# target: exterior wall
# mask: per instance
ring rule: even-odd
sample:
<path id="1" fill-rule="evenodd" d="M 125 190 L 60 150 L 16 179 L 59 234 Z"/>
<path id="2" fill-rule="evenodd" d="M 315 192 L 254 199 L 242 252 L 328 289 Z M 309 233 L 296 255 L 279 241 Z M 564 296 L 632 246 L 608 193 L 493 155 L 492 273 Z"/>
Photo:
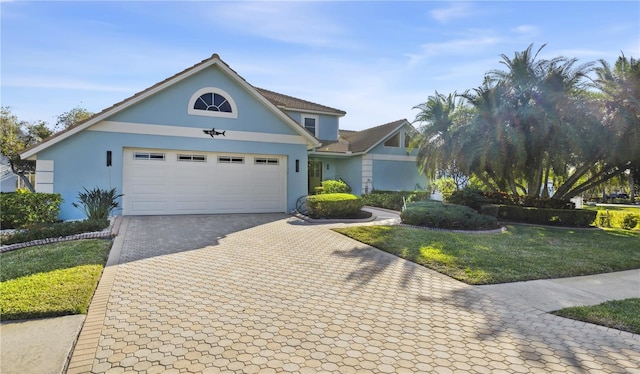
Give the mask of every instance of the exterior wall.
<path id="1" fill-rule="evenodd" d="M 318 117 L 317 129 L 316 130 L 317 134 L 316 138 L 323 140 L 332 140 L 334 141 L 338 139 L 339 118 L 338 116 L 324 115 L 319 114 L 302 112 L 286 111 L 288 115 L 292 117 L 298 124 L 302 124 L 302 119 L 303 115 L 312 115 Z"/>
<path id="2" fill-rule="evenodd" d="M 419 173 L 417 165 L 414 161 L 404 161 L 382 160 L 373 158 L 373 187 L 377 190 L 390 190 L 394 191 L 424 189 L 427 185 L 425 177 Z"/>
<path id="3" fill-rule="evenodd" d="M 108 118 L 109 121 L 140 123 L 145 123 L 183 127 L 193 127 L 207 129 L 214 127 L 219 131 L 226 130 L 227 132 L 238 131 L 296 135 L 295 131 L 247 92 L 238 84 L 227 76 L 216 67 L 212 67 L 183 80 L 147 99 Z M 188 103 L 194 93 L 205 87 L 213 87 L 220 88 L 228 93 L 235 102 L 238 110 L 238 119 L 195 115 L 188 115 Z"/>
<path id="4" fill-rule="evenodd" d="M 123 185 L 122 153 L 125 147 L 215 152 L 272 154 L 288 156 L 287 177 L 287 211 L 294 209 L 297 198 L 306 194 L 307 168 L 307 159 L 306 144 L 277 144 L 269 143 L 228 141 L 208 138 L 200 139 L 90 131 L 84 131 L 57 144 L 38 154 L 38 161 L 43 162 L 53 161 L 53 192 L 62 194 L 64 201 L 61 205 L 60 219 L 84 219 L 81 211 L 71 205 L 77 198 L 78 193 L 85 187 L 89 189 L 99 187 L 104 189 L 115 188 L 121 194 Z M 112 167 L 106 167 L 106 154 L 108 150 L 112 151 Z M 299 173 L 295 171 L 295 160 L 299 160 Z"/>
<path id="5" fill-rule="evenodd" d="M 427 184 L 426 178 L 420 174 L 416 162 L 417 148 L 409 152 L 404 146 L 405 134 L 413 129 L 407 124 L 399 130 L 400 134 L 400 147 L 392 147 L 384 146 L 384 142 L 382 142 L 372 149 L 368 154 L 372 160 L 372 178 L 373 188 L 377 190 L 394 190 L 392 191 L 422 189 L 426 188 Z"/>
<path id="6" fill-rule="evenodd" d="M 352 189 L 352 193 L 355 195 L 362 195 L 361 181 L 362 169 L 361 156 L 353 156 L 348 158 L 337 158 L 332 160 L 335 165 L 335 179 L 342 178 Z"/>
<path id="7" fill-rule="evenodd" d="M 46 168 L 44 176 L 36 175 L 36 183 L 54 182 L 50 185 L 52 192 L 61 193 L 64 200 L 61 206 L 60 219 L 73 219 L 84 218 L 82 212 L 70 204 L 77 201 L 77 194 L 85 188 L 90 189 L 97 187 L 105 189 L 114 188 L 121 194 L 123 185 L 122 155 L 124 147 L 213 152 L 272 154 L 287 156 L 287 211 L 294 209 L 297 198 L 307 194 L 307 146 L 304 138 L 234 81 L 229 78 L 215 66 L 186 79 L 129 108 L 125 109 L 101 122 L 53 145 L 37 154 L 37 161 Z M 215 87 L 226 91 L 235 102 L 238 110 L 238 118 L 228 118 L 193 115 L 188 114 L 188 104 L 193 94 L 204 87 Z M 219 131 L 226 131 L 226 135 L 212 138 L 201 130 L 213 128 Z M 112 167 L 106 167 L 106 151 L 112 151 Z M 296 159 L 300 170 L 296 172 Z"/>

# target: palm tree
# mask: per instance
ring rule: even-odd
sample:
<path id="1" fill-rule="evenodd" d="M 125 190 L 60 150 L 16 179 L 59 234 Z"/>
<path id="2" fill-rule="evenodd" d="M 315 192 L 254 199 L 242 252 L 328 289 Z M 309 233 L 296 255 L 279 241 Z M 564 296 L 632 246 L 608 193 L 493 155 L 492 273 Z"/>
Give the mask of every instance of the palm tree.
<path id="1" fill-rule="evenodd" d="M 600 60 L 601 66 L 595 69 L 596 75 L 595 86 L 606 95 L 604 106 L 605 115 L 604 122 L 614 135 L 614 140 L 610 152 L 611 162 L 617 165 L 623 170 L 627 169 L 631 172 L 630 177 L 632 190 L 631 195 L 632 202 L 635 202 L 635 195 L 633 189 L 634 182 L 640 178 L 640 59 L 627 58 L 623 53 L 617 60 L 613 68 L 604 60 Z"/>
<path id="2" fill-rule="evenodd" d="M 436 91 L 435 95 L 428 97 L 427 101 L 412 108 L 421 110 L 416 116 L 414 123 L 421 124 L 418 128 L 419 134 L 412 142 L 412 147 L 417 147 L 418 151 L 417 160 L 420 171 L 426 175 L 428 179 L 434 179 L 438 171 L 446 168 L 454 162 L 455 158 L 452 157 L 452 144 L 453 146 L 452 134 L 454 125 L 453 118 L 455 112 L 457 108 L 456 97 L 455 93 L 447 95 L 440 94 Z"/>

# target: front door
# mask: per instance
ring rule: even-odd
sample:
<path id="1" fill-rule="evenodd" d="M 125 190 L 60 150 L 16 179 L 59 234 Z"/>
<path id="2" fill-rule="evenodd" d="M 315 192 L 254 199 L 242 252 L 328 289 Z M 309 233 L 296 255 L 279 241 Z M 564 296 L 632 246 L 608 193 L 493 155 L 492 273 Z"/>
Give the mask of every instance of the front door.
<path id="1" fill-rule="evenodd" d="M 321 187 L 322 177 L 322 161 L 308 161 L 308 192 L 310 195 L 315 194 L 315 187 Z"/>

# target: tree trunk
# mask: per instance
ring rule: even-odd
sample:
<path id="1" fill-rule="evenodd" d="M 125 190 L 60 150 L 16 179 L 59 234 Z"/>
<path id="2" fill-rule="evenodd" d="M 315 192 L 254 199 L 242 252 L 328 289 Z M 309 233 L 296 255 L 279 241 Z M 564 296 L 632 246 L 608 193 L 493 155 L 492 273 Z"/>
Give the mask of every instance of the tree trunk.
<path id="1" fill-rule="evenodd" d="M 25 174 L 24 176 L 24 172 L 17 172 L 19 173 L 15 173 L 23 182 L 26 187 L 32 192 L 36 192 L 35 191 L 34 187 L 29 179 Z"/>

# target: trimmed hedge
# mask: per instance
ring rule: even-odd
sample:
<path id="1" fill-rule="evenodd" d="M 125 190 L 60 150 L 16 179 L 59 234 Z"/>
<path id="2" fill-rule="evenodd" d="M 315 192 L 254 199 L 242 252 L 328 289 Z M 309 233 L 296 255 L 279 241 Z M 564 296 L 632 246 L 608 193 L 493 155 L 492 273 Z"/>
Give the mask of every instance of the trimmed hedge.
<path id="1" fill-rule="evenodd" d="M 57 221 L 60 210 L 60 205 L 63 200 L 60 194 L 22 192 L 0 193 L 0 205 L 2 212 L 0 216 L 0 225 L 1 229 L 20 228 L 33 224 L 46 223 L 52 223 Z"/>
<path id="2" fill-rule="evenodd" d="M 102 220 L 90 220 L 63 222 L 51 224 L 36 224 L 27 229 L 17 231 L 10 235 L 2 236 L 1 239 L 2 245 L 8 245 L 18 243 L 22 243 L 36 240 L 63 237 L 89 232 L 101 231 L 109 227 L 110 222 L 107 218 Z"/>
<path id="3" fill-rule="evenodd" d="M 491 229 L 495 229 L 499 227 L 497 220 L 493 217 L 480 214 L 471 208 L 462 205 L 448 204 L 435 201 L 420 201 L 420 202 L 407 203 L 407 207 L 400 215 L 403 223 L 410 225 L 446 229 L 478 230 Z"/>
<path id="4" fill-rule="evenodd" d="M 369 194 L 361 195 L 365 205 L 368 206 L 383 208 L 392 210 L 401 211 L 404 205 L 403 196 L 408 202 L 417 201 L 422 201 L 429 200 L 430 197 L 430 193 L 425 191 L 391 191 L 375 190 Z"/>
<path id="5" fill-rule="evenodd" d="M 357 217 L 361 208 L 364 206 L 363 200 L 355 195 L 343 193 L 334 193 L 332 194 L 324 194 L 308 196 L 307 201 L 307 208 L 309 212 L 309 216 L 313 218 L 350 218 Z"/>
<path id="6" fill-rule="evenodd" d="M 454 192 L 447 200 L 447 202 L 468 206 L 480 212 L 481 207 L 486 204 L 507 205 L 529 207 L 544 209 L 575 209 L 575 204 L 568 200 L 553 198 L 549 198 L 526 196 L 515 196 L 502 192 L 487 192 L 472 188 L 467 188 Z"/>
<path id="7" fill-rule="evenodd" d="M 320 193 L 324 194 L 339 193 L 349 193 L 352 191 L 349 187 L 344 181 L 338 180 L 326 180 L 322 182 L 322 189 Z"/>
<path id="8" fill-rule="evenodd" d="M 484 205 L 481 210 L 482 214 L 490 215 L 502 221 L 518 222 L 523 223 L 557 226 L 574 227 L 588 227 L 593 224 L 596 218 L 597 212 L 588 210 L 548 209 L 540 209 L 536 208 L 506 205 Z"/>
<path id="9" fill-rule="evenodd" d="M 634 214 L 627 211 L 601 210 L 597 210 L 597 216 L 595 219 L 595 225 L 599 227 L 616 228 L 620 228 L 631 229 L 636 228 L 640 229 L 640 219 L 637 218 L 638 216 Z M 633 221 L 634 216 L 636 219 L 635 225 L 631 226 L 634 220 Z M 627 222 L 625 226 L 625 218 Z M 628 218 L 628 216 L 632 216 Z"/>

